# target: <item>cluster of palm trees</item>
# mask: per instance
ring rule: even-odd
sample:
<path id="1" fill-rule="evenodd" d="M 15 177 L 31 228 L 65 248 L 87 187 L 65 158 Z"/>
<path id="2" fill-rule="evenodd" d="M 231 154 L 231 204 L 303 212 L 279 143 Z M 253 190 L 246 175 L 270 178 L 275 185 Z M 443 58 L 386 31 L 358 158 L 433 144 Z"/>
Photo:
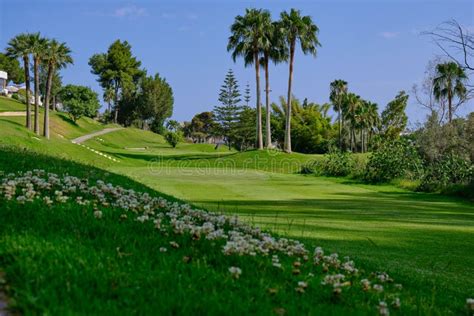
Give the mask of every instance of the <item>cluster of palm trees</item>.
<path id="1" fill-rule="evenodd" d="M 348 85 L 346 81 L 342 80 L 335 80 L 330 85 L 330 99 L 333 105 L 334 111 L 338 113 L 339 146 L 342 151 L 345 145 L 343 141 L 347 130 L 349 135 L 350 150 L 354 152 L 359 148 L 361 152 L 367 152 L 372 137 L 377 130 L 380 129 L 380 118 L 378 112 L 378 105 L 369 101 L 363 99 L 359 96 L 348 91 Z M 357 133 L 359 136 L 359 146 L 357 143 Z"/>
<path id="2" fill-rule="evenodd" d="M 317 36 L 319 29 L 313 22 L 310 16 L 302 16 L 299 10 L 291 9 L 290 12 L 285 11 L 281 13 L 279 21 L 272 21 L 270 11 L 261 9 L 246 9 L 245 15 L 236 17 L 231 27 L 231 35 L 229 39 L 227 49 L 232 52 L 232 57 L 234 61 L 241 56 L 244 60 L 245 66 L 254 65 L 256 77 L 257 137 L 257 149 L 263 149 L 262 111 L 260 87 L 260 66 L 263 66 L 265 72 L 266 114 L 266 138 L 265 147 L 271 148 L 272 144 L 270 120 L 271 111 L 269 95 L 270 91 L 269 76 L 269 61 L 276 63 L 288 62 L 289 68 L 286 117 L 285 126 L 284 151 L 290 153 L 291 149 L 291 106 L 294 58 L 298 43 L 302 53 L 316 56 L 317 48 L 320 44 Z"/>
<path id="3" fill-rule="evenodd" d="M 46 67 L 48 71 L 45 96 L 43 96 L 44 116 L 43 136 L 49 139 L 49 112 L 53 74 L 58 70 L 74 62 L 71 56 L 71 51 L 67 45 L 54 39 L 43 38 L 39 32 L 37 33 L 23 33 L 16 36 L 9 41 L 6 51 L 7 55 L 13 58 L 20 59 L 23 63 L 25 74 L 26 96 L 26 127 L 31 130 L 31 121 L 30 90 L 31 75 L 30 77 L 30 56 L 33 62 L 34 92 L 34 132 L 38 135 L 40 134 L 39 119 L 39 102 L 40 98 L 39 85 L 40 87 L 39 70 L 40 65 Z"/>

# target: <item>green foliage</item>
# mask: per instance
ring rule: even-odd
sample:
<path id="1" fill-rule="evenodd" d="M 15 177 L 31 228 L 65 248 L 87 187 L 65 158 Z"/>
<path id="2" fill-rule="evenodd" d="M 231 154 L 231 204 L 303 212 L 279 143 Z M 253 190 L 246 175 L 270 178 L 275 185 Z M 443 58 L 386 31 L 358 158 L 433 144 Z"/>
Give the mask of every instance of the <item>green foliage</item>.
<path id="1" fill-rule="evenodd" d="M 447 155 L 453 153 L 466 159 L 468 158 L 473 162 L 474 156 L 474 112 L 470 114 L 467 118 L 458 118 L 447 124 L 440 124 L 437 113 L 433 112 L 422 127 L 414 133 L 414 139 L 424 160 L 429 164 L 440 160 Z"/>
<path id="2" fill-rule="evenodd" d="M 11 81 L 17 84 L 24 82 L 24 70 L 20 65 L 19 61 L 15 58 L 9 57 L 2 53 L 0 53 L 0 70 L 6 71 L 8 74 L 8 81 Z"/>
<path id="3" fill-rule="evenodd" d="M 409 96 L 405 91 L 400 91 L 397 95 L 394 100 L 390 101 L 387 106 L 384 110 L 381 115 L 381 127 L 383 135 L 385 140 L 394 140 L 399 138 L 400 134 L 405 128 L 408 122 L 408 118 L 405 112 Z"/>
<path id="4" fill-rule="evenodd" d="M 143 78 L 140 83 L 139 91 L 132 97 L 123 99 L 126 100 L 120 104 L 127 104 L 123 106 L 128 109 L 121 112 L 125 115 L 121 115 L 119 121 L 124 122 L 127 126 L 131 123 L 128 118 L 138 118 L 142 125 L 142 128 L 145 124 L 150 124 L 151 130 L 158 133 L 162 130 L 163 123 L 172 115 L 174 100 L 172 88 L 165 79 L 156 74 L 154 77 L 151 76 Z"/>
<path id="5" fill-rule="evenodd" d="M 207 141 L 211 137 L 215 135 L 218 129 L 218 123 L 214 119 L 214 114 L 211 112 L 201 112 L 203 113 L 196 114 L 190 122 L 186 122 L 183 130 L 185 138 L 186 137 L 192 138 L 193 142 L 201 143 Z"/>
<path id="6" fill-rule="evenodd" d="M 62 88 L 60 92 L 60 96 L 65 110 L 75 122 L 81 117 L 84 116 L 93 118 L 97 116 L 97 113 L 100 106 L 97 93 L 88 87 L 69 84 Z"/>
<path id="7" fill-rule="evenodd" d="M 412 179 L 420 176 L 422 171 L 422 162 L 416 149 L 411 143 L 403 140 L 396 140 L 394 141 L 388 141 L 382 144 L 376 151 L 372 153 L 369 159 L 364 177 L 365 181 L 372 183 L 387 182 L 393 179 L 404 177 Z"/>
<path id="8" fill-rule="evenodd" d="M 181 132 L 168 131 L 165 135 L 165 139 L 169 145 L 171 145 L 174 149 L 178 144 L 178 143 L 182 141 L 183 137 Z"/>
<path id="9" fill-rule="evenodd" d="M 436 65 L 436 76 L 433 80 L 433 94 L 436 100 L 447 99 L 448 103 L 448 121 L 451 122 L 454 114 L 453 101 L 456 96 L 461 101 L 465 101 L 466 96 L 468 91 L 465 85 L 468 78 L 463 68 L 457 63 L 453 61 Z"/>
<path id="10" fill-rule="evenodd" d="M 329 109 L 330 105 L 326 104 L 321 105 L 304 100 L 303 105 L 297 98 L 292 97 L 292 147 L 294 151 L 304 153 L 323 153 L 328 150 L 330 139 L 334 138 L 337 132 L 331 124 L 331 120 L 327 113 Z M 280 97 L 280 105 L 272 103 L 273 114 L 271 124 L 272 124 L 273 136 L 280 144 L 283 144 L 284 137 L 286 110 L 286 101 L 284 97 Z"/>
<path id="11" fill-rule="evenodd" d="M 346 176 L 350 174 L 352 170 L 354 164 L 352 156 L 350 153 L 332 149 L 326 154 L 322 163 L 322 174 L 329 176 Z"/>
<path id="12" fill-rule="evenodd" d="M 459 185 L 468 185 L 474 181 L 474 166 L 470 160 L 453 153 L 451 153 L 444 156 L 427 167 L 418 190 L 431 192 L 436 191 L 442 191 L 447 189 L 452 186 Z"/>
<path id="13" fill-rule="evenodd" d="M 243 106 L 239 113 L 238 120 L 235 125 L 230 135 L 231 141 L 237 149 L 243 151 L 251 148 L 255 146 L 256 140 L 256 133 L 255 124 L 256 110 L 247 106 Z"/>
<path id="14" fill-rule="evenodd" d="M 215 119 L 219 124 L 220 134 L 224 137 L 227 144 L 230 147 L 232 143 L 232 131 L 239 117 L 240 106 L 237 104 L 241 101 L 238 83 L 231 69 L 229 69 L 224 81 L 224 83 L 221 87 L 218 100 L 223 105 L 214 107 L 214 115 Z"/>
<path id="15" fill-rule="evenodd" d="M 134 93 L 137 89 L 139 80 L 144 76 L 145 71 L 140 69 L 141 63 L 132 55 L 131 46 L 127 41 L 122 42 L 117 39 L 108 49 L 107 53 L 96 54 L 91 57 L 89 61 L 92 73 L 98 76 L 98 81 L 104 90 L 112 89 L 114 100 L 114 120 L 118 120 L 119 106 L 120 99 Z"/>

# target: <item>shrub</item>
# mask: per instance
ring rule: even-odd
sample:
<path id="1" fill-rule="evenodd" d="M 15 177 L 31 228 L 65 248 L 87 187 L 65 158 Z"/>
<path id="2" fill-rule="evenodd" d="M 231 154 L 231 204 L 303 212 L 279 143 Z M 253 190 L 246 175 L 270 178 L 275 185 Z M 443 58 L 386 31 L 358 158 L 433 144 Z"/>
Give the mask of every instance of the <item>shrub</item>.
<path id="1" fill-rule="evenodd" d="M 426 191 L 430 192 L 437 191 L 442 191 L 454 186 L 461 186 L 468 185 L 474 181 L 474 167 L 470 160 L 454 153 L 451 153 L 446 155 L 442 158 L 429 165 L 418 189 L 422 191 Z"/>
<path id="2" fill-rule="evenodd" d="M 176 147 L 178 143 L 182 140 L 182 136 L 181 132 L 168 132 L 167 134 L 166 132 L 165 138 L 168 143 L 169 144 L 174 148 Z"/>
<path id="3" fill-rule="evenodd" d="M 351 173 L 350 174 L 351 177 L 357 179 L 363 179 L 364 177 L 367 166 L 368 160 L 368 155 L 366 154 L 354 154 L 356 155 L 352 155 L 352 160 L 353 160 Z"/>
<path id="4" fill-rule="evenodd" d="M 300 172 L 302 174 L 311 174 L 320 175 L 321 173 L 321 161 L 319 160 L 310 160 L 302 165 Z"/>
<path id="5" fill-rule="evenodd" d="M 404 140 L 397 140 L 381 144 L 380 148 L 371 155 L 367 164 L 364 176 L 365 181 L 372 183 L 387 182 L 393 179 L 405 177 L 409 179 L 413 179 L 420 176 L 422 171 L 422 162 L 415 147 L 408 141 Z"/>
<path id="6" fill-rule="evenodd" d="M 329 176 L 346 176 L 350 174 L 352 170 L 353 164 L 354 166 L 353 160 L 351 156 L 348 152 L 342 152 L 338 150 L 332 150 L 327 154 L 325 156 L 322 165 L 322 174 Z"/>

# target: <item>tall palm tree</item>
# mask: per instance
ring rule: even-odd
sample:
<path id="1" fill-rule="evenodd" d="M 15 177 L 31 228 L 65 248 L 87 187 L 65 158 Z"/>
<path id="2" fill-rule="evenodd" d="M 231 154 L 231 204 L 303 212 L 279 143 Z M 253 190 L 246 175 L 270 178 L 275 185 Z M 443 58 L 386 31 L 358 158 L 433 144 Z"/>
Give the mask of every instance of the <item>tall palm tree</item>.
<path id="1" fill-rule="evenodd" d="M 30 80 L 29 61 L 29 57 L 31 50 L 29 43 L 29 34 L 23 33 L 16 36 L 10 40 L 6 49 L 6 54 L 10 57 L 23 60 L 24 71 L 25 73 L 26 97 L 26 127 L 31 130 L 31 117 L 30 94 Z"/>
<path id="2" fill-rule="evenodd" d="M 378 126 L 380 122 L 380 119 L 378 111 L 378 105 L 375 103 L 368 101 L 367 104 L 367 126 L 368 124 L 367 135 L 366 150 L 367 152 L 371 142 L 372 136 L 375 133 Z"/>
<path id="3" fill-rule="evenodd" d="M 343 80 L 334 80 L 330 85 L 330 99 L 333 105 L 333 109 L 338 113 L 339 137 L 339 145 L 341 151 L 342 149 L 342 129 L 343 119 L 342 108 L 345 95 L 348 89 L 348 83 Z"/>
<path id="4" fill-rule="evenodd" d="M 361 104 L 361 100 L 359 96 L 352 93 L 348 93 L 345 97 L 344 103 L 345 113 L 345 119 L 350 122 L 350 146 L 352 152 L 355 148 L 355 129 L 357 125 L 357 116 L 359 108 Z"/>
<path id="5" fill-rule="evenodd" d="M 41 37 L 40 32 L 29 35 L 29 43 L 31 51 L 33 55 L 34 71 L 34 84 L 35 104 L 34 127 L 34 131 L 38 136 L 40 132 L 39 127 L 39 82 L 39 66 L 45 54 L 47 41 L 46 39 Z"/>
<path id="6" fill-rule="evenodd" d="M 265 32 L 262 40 L 263 48 L 262 50 L 263 56 L 260 61 L 262 66 L 264 67 L 265 77 L 265 94 L 266 100 L 265 104 L 266 108 L 266 147 L 270 149 L 272 147 L 271 124 L 271 115 L 270 96 L 269 67 L 269 62 L 272 61 L 276 64 L 287 60 L 288 58 L 287 50 L 283 34 L 279 26 L 278 22 L 273 22 L 265 27 Z"/>
<path id="7" fill-rule="evenodd" d="M 46 49 L 45 56 L 44 56 L 48 66 L 48 72 L 46 86 L 46 91 L 44 101 L 44 124 L 43 135 L 49 139 L 49 103 L 53 79 L 53 76 L 56 70 L 66 67 L 68 64 L 72 64 L 73 60 L 71 56 L 71 51 L 69 47 L 67 47 L 65 43 L 61 43 L 54 39 L 49 41 L 48 41 Z"/>
<path id="8" fill-rule="evenodd" d="M 320 44 L 317 35 L 319 29 L 313 22 L 310 16 L 301 16 L 300 11 L 292 8 L 289 13 L 285 11 L 281 13 L 279 25 L 285 36 L 285 40 L 289 51 L 289 73 L 288 86 L 287 105 L 291 105 L 292 88 L 294 57 L 297 43 L 299 41 L 301 49 L 304 54 L 311 54 L 316 57 L 317 48 Z M 291 153 L 291 106 L 288 107 L 285 129 L 285 141 L 284 150 L 289 153 Z"/>
<path id="9" fill-rule="evenodd" d="M 453 100 L 456 96 L 461 99 L 465 97 L 467 92 L 465 85 L 467 78 L 465 71 L 455 62 L 445 62 L 447 63 L 438 64 L 436 68 L 437 74 L 433 81 L 433 93 L 437 102 L 446 97 L 448 104 L 448 119 L 451 123 L 453 114 Z"/>
<path id="10" fill-rule="evenodd" d="M 227 50 L 232 52 L 232 57 L 235 62 L 238 57 L 243 57 L 246 66 L 253 64 L 255 66 L 256 82 L 256 97 L 257 119 L 257 145 L 258 149 L 263 149 L 262 113 L 261 105 L 260 82 L 260 58 L 263 47 L 263 40 L 266 27 L 271 24 L 271 17 L 269 11 L 260 9 L 247 9 L 244 16 L 238 15 L 231 26 L 231 36 L 229 37 Z"/>

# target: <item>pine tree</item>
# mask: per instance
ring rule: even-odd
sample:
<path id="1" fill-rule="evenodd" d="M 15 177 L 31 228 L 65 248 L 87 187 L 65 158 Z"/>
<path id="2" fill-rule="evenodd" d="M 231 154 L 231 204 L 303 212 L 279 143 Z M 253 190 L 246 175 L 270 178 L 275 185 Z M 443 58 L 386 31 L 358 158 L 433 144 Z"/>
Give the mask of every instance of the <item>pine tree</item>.
<path id="1" fill-rule="evenodd" d="M 239 117 L 240 108 L 238 104 L 241 100 L 240 97 L 241 95 L 239 89 L 238 83 L 231 69 L 229 69 L 224 81 L 224 83 L 221 87 L 218 100 L 221 104 L 220 106 L 216 106 L 214 110 L 215 117 L 220 126 L 221 133 L 224 139 L 230 150 L 232 141 L 232 130 Z"/>
<path id="2" fill-rule="evenodd" d="M 248 105 L 250 101 L 251 97 L 250 96 L 250 86 L 248 82 L 247 82 L 245 90 L 244 101 L 245 101 L 247 108 L 248 106 Z"/>

